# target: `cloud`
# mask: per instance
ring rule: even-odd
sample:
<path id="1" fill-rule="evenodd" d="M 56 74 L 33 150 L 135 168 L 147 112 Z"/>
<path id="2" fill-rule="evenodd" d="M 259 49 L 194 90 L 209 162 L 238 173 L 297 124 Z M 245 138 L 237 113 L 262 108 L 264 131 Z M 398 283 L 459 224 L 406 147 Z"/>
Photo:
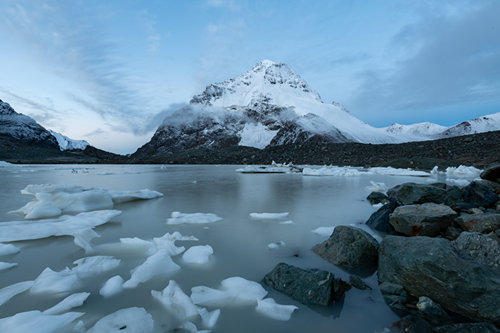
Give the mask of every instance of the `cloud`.
<path id="1" fill-rule="evenodd" d="M 234 0 L 208 0 L 205 2 L 205 6 L 215 8 L 219 8 L 226 9 L 232 11 L 236 11 L 240 9 L 240 5 L 242 4 L 242 0 L 238 2 Z"/>
<path id="2" fill-rule="evenodd" d="M 500 103 L 500 27 L 497 14 L 500 10 L 500 2 L 484 2 L 481 8 L 471 8 L 467 11 L 453 12 L 447 16 L 440 15 L 428 16 L 402 29 L 395 37 L 391 46 L 402 55 L 399 61 L 393 67 L 383 68 L 370 68 L 361 73 L 362 83 L 356 95 L 350 103 L 351 108 L 357 110 L 366 110 L 367 114 L 377 111 L 402 112 L 411 112 L 445 106 L 496 100 Z"/>
<path id="3" fill-rule="evenodd" d="M 107 132 L 100 128 L 98 128 L 94 130 L 83 135 L 86 137 L 88 137 L 99 136 L 99 135 L 107 133 Z"/>

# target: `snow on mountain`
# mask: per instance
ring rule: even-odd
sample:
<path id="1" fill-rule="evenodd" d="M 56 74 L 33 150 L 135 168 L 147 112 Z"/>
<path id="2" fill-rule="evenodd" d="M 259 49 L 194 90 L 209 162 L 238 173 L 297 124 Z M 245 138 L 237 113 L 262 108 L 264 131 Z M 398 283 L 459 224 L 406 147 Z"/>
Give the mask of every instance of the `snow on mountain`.
<path id="1" fill-rule="evenodd" d="M 83 140 L 76 140 L 68 138 L 68 137 L 61 134 L 52 130 L 48 130 L 56 139 L 58 143 L 60 151 L 71 150 L 84 150 L 89 144 L 87 141 Z"/>
<path id="2" fill-rule="evenodd" d="M 388 133 L 397 137 L 404 142 L 409 141 L 417 141 L 434 139 L 439 137 L 441 133 L 448 128 L 434 123 L 428 122 L 422 122 L 409 125 L 403 125 L 395 123 L 388 127 L 383 128 L 384 131 Z"/>
<path id="3" fill-rule="evenodd" d="M 33 143 L 57 147 L 57 142 L 52 134 L 30 117 L 16 112 L 9 104 L 0 100 L 0 134 L 12 137 L 12 138 L 29 143 Z"/>
<path id="4" fill-rule="evenodd" d="M 498 113 L 490 114 L 467 121 L 461 123 L 457 125 L 450 127 L 444 131 L 439 135 L 442 137 L 451 137 L 485 132 L 492 131 L 500 130 L 500 112 Z"/>

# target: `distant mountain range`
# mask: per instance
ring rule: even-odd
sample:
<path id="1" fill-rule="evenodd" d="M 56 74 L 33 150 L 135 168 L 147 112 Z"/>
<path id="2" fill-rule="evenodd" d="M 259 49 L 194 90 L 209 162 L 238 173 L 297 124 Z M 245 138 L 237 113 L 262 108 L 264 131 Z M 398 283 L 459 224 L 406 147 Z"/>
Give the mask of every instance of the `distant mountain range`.
<path id="1" fill-rule="evenodd" d="M 197 149 L 214 149 L 243 146 L 261 149 L 278 146 L 309 143 L 367 143 L 374 144 L 422 141 L 500 130 L 500 112 L 470 120 L 451 127 L 446 127 L 428 122 L 406 125 L 395 124 L 384 128 L 376 128 L 367 124 L 350 114 L 341 104 L 334 102 L 330 104 L 324 103 L 321 98 L 301 77 L 285 64 L 265 60 L 260 62 L 249 71 L 237 77 L 218 83 L 210 84 L 203 92 L 194 96 L 188 104 L 170 109 L 149 142 L 142 146 L 131 156 L 132 160 L 138 161 L 157 156 L 171 155 Z M 117 159 L 126 159 L 126 157 L 108 153 L 93 147 L 83 140 L 73 140 L 61 134 L 44 128 L 32 118 L 14 111 L 10 105 L 0 100 L 0 140 L 11 147 L 9 156 L 15 156 L 16 145 L 38 146 L 63 152 L 81 153 L 94 158 Z"/>
<path id="2" fill-rule="evenodd" d="M 376 128 L 365 123 L 352 115 L 340 103 L 325 104 L 321 98 L 301 77 L 285 64 L 264 60 L 242 75 L 219 83 L 210 84 L 203 92 L 193 97 L 188 105 L 172 110 L 160 125 L 150 141 L 140 148 L 132 156 L 139 159 L 147 156 L 179 153 L 190 149 L 203 148 L 214 149 L 236 145 L 260 148 L 309 142 L 326 143 L 336 143 L 353 142 L 378 144 L 383 143 L 396 143 L 431 140 L 448 137 L 491 131 L 500 130 L 500 113 L 477 118 L 451 127 L 445 127 L 429 122 L 406 125 L 395 124 L 384 128 Z"/>

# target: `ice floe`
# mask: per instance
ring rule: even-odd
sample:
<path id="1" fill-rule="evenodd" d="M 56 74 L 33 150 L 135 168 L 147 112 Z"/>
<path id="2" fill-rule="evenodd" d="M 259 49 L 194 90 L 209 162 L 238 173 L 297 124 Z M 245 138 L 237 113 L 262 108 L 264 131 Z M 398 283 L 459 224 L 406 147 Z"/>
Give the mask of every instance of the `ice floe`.
<path id="1" fill-rule="evenodd" d="M 69 332 L 73 331 L 72 327 L 75 325 L 71 324 L 77 319 L 84 315 L 84 313 L 74 312 L 69 312 L 58 315 L 49 315 L 37 310 L 35 311 L 31 311 L 19 313 L 12 316 L 0 319 L 0 332 L 34 332 L 41 333 L 64 332 Z"/>
<path id="2" fill-rule="evenodd" d="M 102 318 L 91 328 L 86 333 L 104 333 L 102 332 L 111 333 L 148 333 L 153 331 L 154 323 L 152 316 L 143 308 L 136 307 L 132 307 L 119 310 Z"/>
<path id="3" fill-rule="evenodd" d="M 267 298 L 262 300 L 257 300 L 256 311 L 261 314 L 265 316 L 276 320 L 283 321 L 287 321 L 290 319 L 293 312 L 299 308 L 292 305 L 285 305 L 277 304 L 273 298 Z"/>
<path id="4" fill-rule="evenodd" d="M 279 241 L 275 242 L 272 242 L 267 245 L 268 249 L 276 249 L 284 246 L 287 244 L 283 241 Z"/>
<path id="5" fill-rule="evenodd" d="M 335 226 L 331 226 L 329 227 L 319 227 L 311 231 L 312 232 L 321 236 L 326 236 L 326 237 L 330 236 L 333 232 L 335 228 Z"/>
<path id="6" fill-rule="evenodd" d="M 15 166 L 15 165 L 4 161 L 0 161 L 0 167 L 8 167 Z"/>
<path id="7" fill-rule="evenodd" d="M 14 267 L 18 266 L 18 263 L 12 263 L 4 262 L 0 262 L 0 271 L 6 270 L 11 268 Z"/>
<path id="8" fill-rule="evenodd" d="M 285 212 L 281 213 L 250 213 L 249 216 L 254 219 L 269 220 L 278 219 L 282 219 L 288 217 L 289 213 L 290 212 Z"/>
<path id="9" fill-rule="evenodd" d="M 473 179 L 479 177 L 482 170 L 476 168 L 472 166 L 467 166 L 461 165 L 457 167 L 450 167 L 446 168 L 444 172 L 448 177 L 459 178 L 471 178 Z M 437 166 L 435 166 L 431 171 L 432 174 L 436 174 L 440 173 Z"/>
<path id="10" fill-rule="evenodd" d="M 146 261 L 132 270 L 130 279 L 126 281 L 123 285 L 123 287 L 128 289 L 132 288 L 136 288 L 139 284 L 148 281 L 154 277 L 161 276 L 168 276 L 177 271 L 180 270 L 180 266 L 175 263 L 172 259 L 167 249 L 162 249 L 147 258 Z"/>
<path id="11" fill-rule="evenodd" d="M 113 208 L 114 204 L 137 200 L 141 200 L 157 198 L 163 196 L 162 193 L 146 189 L 135 191 L 115 191 L 85 186 L 69 185 L 42 185 L 33 184 L 26 186 L 21 192 L 22 194 L 34 196 L 35 198 L 19 209 L 10 213 L 21 213 L 25 215 L 25 219 L 38 219 L 42 218 L 55 217 L 68 212 L 74 213 Z"/>
<path id="12" fill-rule="evenodd" d="M 213 248 L 209 245 L 200 245 L 196 246 L 193 246 L 184 252 L 182 258 L 184 262 L 192 264 L 205 264 L 209 262 L 211 257 L 213 254 Z"/>
<path id="13" fill-rule="evenodd" d="M 378 192 L 385 193 L 388 189 L 387 185 L 386 184 L 382 182 L 378 182 L 370 181 L 370 184 L 372 185 L 367 186 L 366 189 L 371 192 Z"/>
<path id="14" fill-rule="evenodd" d="M 124 281 L 122 277 L 118 275 L 117 275 L 110 278 L 104 283 L 103 287 L 99 290 L 99 294 L 104 297 L 110 297 L 115 295 L 119 293 L 123 290 L 123 285 Z"/>
<path id="15" fill-rule="evenodd" d="M 381 175 L 404 176 L 409 176 L 424 177 L 431 176 L 429 172 L 415 170 L 409 169 L 401 169 L 389 167 L 377 167 L 369 168 L 353 167 L 345 166 L 347 167 L 331 166 L 323 166 L 325 167 L 313 168 L 304 168 L 302 174 L 309 176 L 333 176 L 356 177 L 364 175 Z"/>
<path id="16" fill-rule="evenodd" d="M 56 295 L 66 294 L 75 289 L 81 287 L 83 283 L 82 279 L 89 278 L 112 270 L 118 267 L 120 263 L 120 260 L 110 256 L 94 256 L 80 259 L 73 262 L 76 266 L 70 269 L 67 266 L 64 270 L 57 272 L 47 267 L 35 280 L 30 292 L 34 294 L 49 293 Z"/>
<path id="17" fill-rule="evenodd" d="M 4 244 L 0 243 L 0 256 L 4 256 L 17 253 L 21 250 L 19 248 L 11 244 Z"/>
<path id="18" fill-rule="evenodd" d="M 73 236 L 75 244 L 87 250 L 91 250 L 90 240 L 98 236 L 91 228 L 107 223 L 113 218 L 121 214 L 121 211 L 113 210 L 103 210 L 99 211 L 81 213 L 75 216 L 61 216 L 60 218 L 37 221 L 17 221 L 0 223 L 0 242 L 6 242 L 21 241 L 39 239 L 55 236 Z"/>
<path id="19" fill-rule="evenodd" d="M 281 224 L 286 225 L 289 224 L 293 224 L 295 223 L 291 220 L 285 220 L 287 221 L 282 221 L 278 223 Z"/>
<path id="20" fill-rule="evenodd" d="M 35 281 L 22 281 L 24 282 L 19 282 L 0 289 L 0 306 L 2 305 L 18 294 L 22 293 L 31 288 L 34 282 Z"/>
<path id="21" fill-rule="evenodd" d="M 182 224 L 200 224 L 213 223 L 222 220 L 222 218 L 214 214 L 210 213 L 188 213 L 172 212 L 171 217 L 167 219 L 167 224 L 173 225 Z"/>
<path id="22" fill-rule="evenodd" d="M 222 281 L 219 289 L 215 289 L 204 286 L 196 286 L 191 289 L 191 298 L 194 304 L 205 306 L 221 307 L 233 305 L 250 305 L 255 304 L 257 300 L 263 299 L 267 295 L 267 291 L 257 282 L 250 281 L 240 277 L 231 277 Z"/>
<path id="23" fill-rule="evenodd" d="M 243 167 L 245 168 L 240 168 L 236 169 L 237 172 L 244 173 L 302 173 L 302 168 L 296 166 L 291 163 L 285 164 L 287 163 L 280 164 L 273 161 L 271 165 L 250 165 Z"/>
<path id="24" fill-rule="evenodd" d="M 86 292 L 81 292 L 83 293 L 78 293 L 70 295 L 54 306 L 50 308 L 43 311 L 43 314 L 50 315 L 55 315 L 64 313 L 76 307 L 82 306 L 85 301 L 89 297 L 90 293 Z"/>

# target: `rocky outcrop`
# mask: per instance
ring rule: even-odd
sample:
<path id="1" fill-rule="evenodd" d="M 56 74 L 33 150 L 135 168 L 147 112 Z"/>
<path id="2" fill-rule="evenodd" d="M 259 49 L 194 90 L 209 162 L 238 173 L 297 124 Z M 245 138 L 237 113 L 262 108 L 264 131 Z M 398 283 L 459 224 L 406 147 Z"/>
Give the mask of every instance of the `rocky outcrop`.
<path id="1" fill-rule="evenodd" d="M 386 204 L 389 202 L 389 198 L 384 193 L 378 192 L 371 192 L 366 198 L 372 205 L 382 203 L 382 204 Z"/>
<path id="2" fill-rule="evenodd" d="M 409 236 L 435 236 L 448 227 L 457 215 L 457 213 L 449 207 L 445 205 L 432 203 L 425 203 L 420 205 L 409 205 L 397 207 L 391 215 L 390 218 L 390 223 L 397 232 Z"/>
<path id="3" fill-rule="evenodd" d="M 476 207 L 486 207 L 484 208 L 492 207 L 496 203 L 499 198 L 491 187 L 477 182 L 473 182 L 464 188 L 464 201 L 470 203 Z"/>
<path id="4" fill-rule="evenodd" d="M 378 242 L 370 235 L 366 232 L 357 228 L 346 226 L 337 226 L 331 236 L 325 241 L 314 246 L 312 250 L 324 259 L 343 268 L 350 269 L 368 269 L 376 267 L 377 263 L 378 249 Z"/>
<path id="5" fill-rule="evenodd" d="M 443 183 L 438 183 L 429 185 L 425 184 L 405 183 L 404 184 L 398 185 L 390 189 L 387 193 L 390 198 L 404 205 L 428 203 L 430 202 L 440 204 L 452 205 L 452 204 L 463 201 L 463 194 L 460 188 L 456 186 L 450 186 Z"/>
<path id="6" fill-rule="evenodd" d="M 496 230 L 500 229 L 500 213 L 481 213 L 479 214 L 462 214 L 455 220 L 457 225 L 464 230 L 473 232 L 488 233 L 493 232 Z"/>
<path id="7" fill-rule="evenodd" d="M 500 164 L 495 164 L 491 166 L 490 166 L 482 171 L 480 175 L 482 179 L 498 183 L 500 183 Z"/>
<path id="8" fill-rule="evenodd" d="M 329 306 L 332 302 L 341 300 L 345 291 L 349 288 L 347 284 L 340 279 L 336 279 L 332 273 L 325 271 L 307 271 L 291 265 L 280 263 L 272 271 L 267 274 L 262 281 L 264 284 L 306 305 L 312 305 Z"/>
<path id="9" fill-rule="evenodd" d="M 396 201 L 392 200 L 380 208 L 370 216 L 366 223 L 369 227 L 382 233 L 389 234 L 395 234 L 395 230 L 390 223 L 390 216 L 392 213 L 399 205 Z"/>
<path id="10" fill-rule="evenodd" d="M 390 305 L 396 311 L 408 310 L 409 297 L 400 297 L 400 299 L 393 299 L 397 292 L 390 293 L 382 286 L 387 283 L 403 288 L 399 292 L 414 297 L 427 296 L 449 313 L 454 313 L 474 321 L 486 321 L 500 323 L 500 309 L 497 304 L 500 296 L 500 276 L 490 267 L 471 257 L 471 250 L 462 250 L 459 245 L 442 238 L 433 238 L 420 236 L 414 237 L 386 236 L 379 247 L 379 257 L 378 276 L 382 293 L 392 297 Z M 463 249 L 469 249 L 469 245 Z"/>

